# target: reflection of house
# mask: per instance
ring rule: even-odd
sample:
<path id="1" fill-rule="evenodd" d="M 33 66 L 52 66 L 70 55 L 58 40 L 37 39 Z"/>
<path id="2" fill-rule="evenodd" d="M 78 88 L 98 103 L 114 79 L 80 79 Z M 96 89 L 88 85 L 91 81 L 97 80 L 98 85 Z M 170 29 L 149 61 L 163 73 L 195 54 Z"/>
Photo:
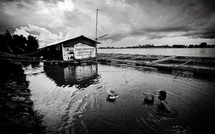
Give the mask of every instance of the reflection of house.
<path id="1" fill-rule="evenodd" d="M 81 87 L 86 87 L 93 83 L 95 78 L 97 77 L 97 65 L 95 64 L 90 64 L 92 65 L 80 66 L 72 66 L 64 67 L 54 66 L 44 65 L 44 70 L 47 76 L 55 81 L 57 85 L 62 86 L 63 86 L 70 85 L 68 86 L 78 85 L 78 87 L 83 88 Z"/>
<path id="2" fill-rule="evenodd" d="M 66 40 L 55 43 L 49 44 L 47 47 L 43 48 L 43 58 L 46 60 L 51 60 L 68 61 L 73 61 L 78 60 L 78 61 L 86 59 L 95 59 L 96 57 L 96 42 L 82 35 L 81 36 L 71 39 Z M 98 42 L 97 43 L 98 45 Z"/>

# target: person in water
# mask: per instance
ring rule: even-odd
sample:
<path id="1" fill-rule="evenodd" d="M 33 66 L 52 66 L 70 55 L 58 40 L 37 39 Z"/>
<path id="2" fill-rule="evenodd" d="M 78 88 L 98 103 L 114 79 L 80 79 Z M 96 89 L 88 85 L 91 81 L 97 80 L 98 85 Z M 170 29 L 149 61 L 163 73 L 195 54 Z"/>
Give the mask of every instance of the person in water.
<path id="1" fill-rule="evenodd" d="M 109 89 L 107 90 L 108 96 L 108 98 L 106 99 L 111 100 L 116 100 L 114 99 L 118 98 L 118 96 L 115 90 L 111 89 Z"/>
<path id="2" fill-rule="evenodd" d="M 166 100 L 166 96 L 167 96 L 165 91 L 159 91 L 159 95 L 158 96 L 159 102 L 157 103 L 157 107 L 161 110 L 165 110 L 167 112 L 171 112 L 170 109 L 170 108 Z"/>
<path id="3" fill-rule="evenodd" d="M 168 104 L 166 100 L 166 96 L 167 96 L 165 91 L 159 91 L 159 95 L 158 96 L 159 102 L 156 104 L 158 108 L 159 109 L 163 111 L 171 112 L 170 111 L 170 106 L 169 108 Z M 149 94 L 143 93 L 144 97 L 144 104 L 154 104 L 154 95 L 156 94 L 155 91 L 152 95 L 151 93 Z"/>
<path id="4" fill-rule="evenodd" d="M 150 94 L 143 93 L 144 97 L 144 104 L 153 104 L 154 102 L 154 95 L 150 93 Z"/>

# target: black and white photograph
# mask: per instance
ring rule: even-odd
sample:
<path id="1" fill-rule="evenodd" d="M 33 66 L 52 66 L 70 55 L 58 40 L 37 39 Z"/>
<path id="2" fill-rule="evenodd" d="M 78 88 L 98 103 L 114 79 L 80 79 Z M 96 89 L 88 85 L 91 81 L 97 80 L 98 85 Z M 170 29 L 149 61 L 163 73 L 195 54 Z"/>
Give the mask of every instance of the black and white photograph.
<path id="1" fill-rule="evenodd" d="M 204 134 L 215 133 L 215 22 L 215 0 L 0 0 L 0 134 L 7 134 Z"/>

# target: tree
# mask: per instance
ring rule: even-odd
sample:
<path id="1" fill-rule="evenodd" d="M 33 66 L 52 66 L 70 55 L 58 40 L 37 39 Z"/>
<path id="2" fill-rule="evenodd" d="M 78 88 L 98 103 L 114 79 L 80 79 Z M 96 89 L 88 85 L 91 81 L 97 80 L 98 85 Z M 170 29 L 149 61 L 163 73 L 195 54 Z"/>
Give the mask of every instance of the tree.
<path id="1" fill-rule="evenodd" d="M 207 47 L 207 43 L 206 42 L 202 42 L 199 46 L 201 48 L 206 48 Z"/>
<path id="2" fill-rule="evenodd" d="M 191 44 L 191 45 L 188 46 L 188 48 L 193 48 L 195 46 Z"/>
<path id="3" fill-rule="evenodd" d="M 10 53 L 14 53 L 13 48 L 13 44 L 12 46 L 13 42 L 13 38 L 8 30 L 6 30 L 6 33 L 2 36 L 4 36 L 3 39 L 4 37 L 3 41 L 4 40 L 3 44 L 5 48 L 5 51 Z"/>
<path id="4" fill-rule="evenodd" d="M 4 34 L 0 34 L 0 50 L 2 51 L 6 51 L 5 40 L 5 35 Z"/>
<path id="5" fill-rule="evenodd" d="M 27 42 L 27 39 L 22 35 L 18 36 L 20 35 L 13 35 L 13 45 L 16 46 L 15 51 L 16 49 L 16 53 L 21 54 L 26 53 L 26 46 L 25 46 Z"/>
<path id="6" fill-rule="evenodd" d="M 31 35 L 29 35 L 27 39 L 22 35 L 13 35 L 13 37 L 7 29 L 6 32 L 4 34 L 0 34 L 0 50 L 8 53 L 19 54 L 24 54 L 33 52 L 37 50 L 39 46 L 37 38 Z"/>
<path id="7" fill-rule="evenodd" d="M 31 35 L 29 35 L 27 41 L 27 50 L 26 48 L 27 52 L 33 52 L 37 50 L 39 46 L 37 38 Z"/>

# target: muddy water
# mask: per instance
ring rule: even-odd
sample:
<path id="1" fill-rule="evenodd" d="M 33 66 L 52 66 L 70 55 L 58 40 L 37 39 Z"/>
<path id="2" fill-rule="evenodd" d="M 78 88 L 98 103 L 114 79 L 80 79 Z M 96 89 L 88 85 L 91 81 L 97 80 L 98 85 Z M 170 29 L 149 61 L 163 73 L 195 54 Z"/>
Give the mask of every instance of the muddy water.
<path id="1" fill-rule="evenodd" d="M 33 68 L 29 67 L 25 68 L 25 73 L 29 82 L 29 87 L 31 91 L 35 109 L 39 110 L 44 116 L 43 120 L 43 124 L 47 126 L 46 131 L 48 133 L 56 133 L 105 134 L 117 134 L 121 133 L 126 134 L 144 134 L 159 133 L 163 134 L 182 133 L 206 133 L 214 131 L 213 129 L 214 125 L 215 101 L 215 85 L 214 81 L 210 81 L 191 78 L 177 77 L 168 74 L 164 74 L 153 71 L 139 71 L 132 68 L 124 68 L 102 65 L 95 65 L 71 67 L 67 67 L 47 66 L 42 65 Z M 149 105 L 143 102 L 143 93 L 150 93 L 154 92 L 158 93 L 159 90 L 163 90 L 167 91 L 167 99 L 172 111 L 170 114 L 163 113 L 158 110 L 155 104 Z M 107 95 L 106 91 L 110 88 L 116 90 L 119 96 L 114 102 L 107 101 Z M 158 101 L 156 96 L 155 103 Z"/>

